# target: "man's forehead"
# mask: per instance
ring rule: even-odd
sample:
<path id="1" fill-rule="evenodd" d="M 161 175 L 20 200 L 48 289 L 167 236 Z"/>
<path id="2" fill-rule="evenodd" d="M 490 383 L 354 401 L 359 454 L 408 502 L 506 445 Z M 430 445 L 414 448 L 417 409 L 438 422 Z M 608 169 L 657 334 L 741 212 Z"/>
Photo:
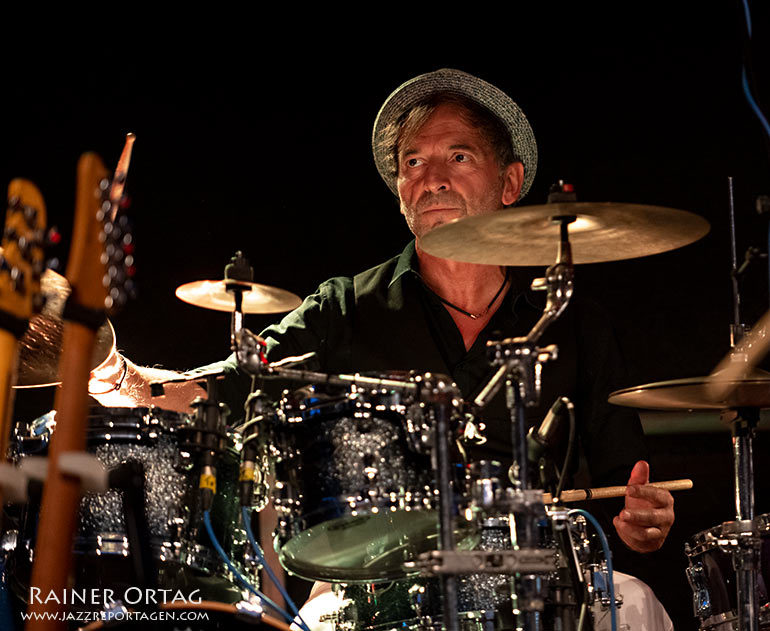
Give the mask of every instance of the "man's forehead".
<path id="1" fill-rule="evenodd" d="M 484 151 L 490 150 L 489 143 L 483 135 L 469 120 L 469 112 L 460 106 L 452 104 L 442 104 L 436 108 L 426 120 L 409 134 L 408 138 L 403 138 L 399 148 L 400 155 L 408 155 L 417 151 L 425 144 L 437 144 L 444 148 Z"/>

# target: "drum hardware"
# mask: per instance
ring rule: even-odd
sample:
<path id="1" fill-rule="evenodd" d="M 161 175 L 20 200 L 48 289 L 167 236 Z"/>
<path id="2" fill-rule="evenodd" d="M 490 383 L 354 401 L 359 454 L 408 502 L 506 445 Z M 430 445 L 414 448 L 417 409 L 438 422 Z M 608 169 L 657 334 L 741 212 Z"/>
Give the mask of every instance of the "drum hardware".
<path id="1" fill-rule="evenodd" d="M 711 377 L 650 384 L 613 393 L 609 399 L 611 403 L 636 407 L 647 407 L 644 402 L 649 402 L 656 409 L 675 409 L 718 408 L 722 410 L 722 420 L 731 425 L 735 513 L 737 522 L 754 520 L 753 440 L 760 408 L 769 406 L 770 379 L 762 374 L 755 378 L 724 380 L 719 377 L 713 380 L 713 373 Z M 758 630 L 757 577 L 756 559 L 751 547 L 738 546 L 731 548 L 736 570 L 735 589 L 738 595 L 735 614 L 741 631 L 754 631 Z M 702 583 L 695 569 L 689 579 L 694 592 L 695 615 L 703 620 L 709 619 L 701 602 Z M 714 390 L 715 383 L 729 388 L 720 392 Z M 715 627 L 701 627 L 707 629 Z"/>
<path id="2" fill-rule="evenodd" d="M 547 269 L 544 278 L 533 281 L 532 288 L 547 291 L 546 305 L 541 316 L 527 336 L 487 342 L 490 364 L 498 369 L 472 403 L 482 409 L 505 382 L 506 402 L 511 418 L 512 465 L 511 478 L 514 486 L 506 500 L 512 504 L 510 511 L 504 509 L 503 514 L 510 514 L 515 525 L 512 529 L 514 548 L 521 550 L 535 550 L 537 515 L 543 513 L 542 492 L 533 491 L 528 469 L 530 460 L 528 453 L 525 407 L 536 405 L 540 395 L 542 364 L 557 357 L 557 347 L 538 348 L 536 344 L 548 326 L 558 318 L 567 306 L 572 295 L 574 272 L 568 226 L 576 221 L 576 216 L 558 212 L 563 204 L 547 204 L 550 221 L 558 226 L 559 237 L 556 260 Z M 532 630 L 540 628 L 544 603 L 542 578 L 535 569 L 517 572 L 512 595 L 514 614 L 522 628 Z M 424 249 L 435 256 L 437 251 L 429 245 Z M 438 256 L 457 259 L 457 255 L 444 253 Z M 465 223 L 467 218 L 452 225 L 458 226 Z M 429 236 L 447 226 L 443 226 L 431 232 Z M 456 561 L 452 557 L 450 569 Z"/>
<path id="3" fill-rule="evenodd" d="M 431 459 L 437 484 L 438 496 L 439 530 L 439 553 L 451 555 L 456 552 L 456 544 L 454 526 L 453 486 L 451 477 L 452 465 L 450 454 L 451 426 L 453 403 L 458 397 L 459 393 L 455 385 L 428 374 L 422 381 L 421 397 L 429 404 L 433 417 L 433 451 Z M 456 573 L 448 572 L 439 575 L 444 606 L 446 631 L 459 631 L 458 610 L 458 601 Z"/>
<path id="4" fill-rule="evenodd" d="M 654 383 L 618 391 L 610 395 L 609 402 L 617 405 L 666 410 L 720 409 L 723 422 L 730 424 L 732 439 L 733 482 L 736 523 L 751 523 L 755 517 L 754 504 L 753 442 L 760 409 L 770 407 L 770 375 L 754 368 L 770 348 L 770 337 L 767 333 L 770 322 L 770 311 L 764 315 L 753 330 L 746 334 L 747 327 L 740 323 L 740 296 L 737 283 L 733 224 L 732 232 L 734 320 L 730 329 L 732 348 L 708 377 Z M 737 598 L 730 610 L 719 614 L 726 620 L 733 616 L 741 630 L 756 631 L 759 627 L 759 605 L 757 599 L 757 558 L 753 546 L 729 546 L 735 570 L 735 587 Z M 694 567 L 687 571 L 693 593 L 695 615 L 706 625 L 711 625 L 708 605 L 704 603 L 703 575 L 700 568 Z M 706 629 L 717 628 L 712 626 L 700 627 Z"/>
<path id="5" fill-rule="evenodd" d="M 418 570 L 423 576 L 442 575 L 473 574 L 487 573 L 493 574 L 536 573 L 547 573 L 556 570 L 553 551 L 533 548 L 497 551 L 473 550 L 431 551 L 421 554 L 416 561 L 406 563 L 407 567 Z"/>
<path id="6" fill-rule="evenodd" d="M 194 409 L 194 416 L 189 431 L 189 438 L 187 442 L 182 443 L 183 448 L 189 449 L 198 455 L 200 474 L 199 487 L 202 499 L 201 510 L 206 511 L 211 509 L 216 491 L 216 470 L 218 457 L 227 447 L 226 418 L 229 414 L 229 410 L 226 405 L 218 401 L 217 382 L 217 375 L 206 375 L 207 398 L 197 397 L 190 406 Z"/>
<path id="7" fill-rule="evenodd" d="M 527 336 L 487 342 L 490 363 L 499 369 L 474 400 L 474 405 L 483 408 L 500 387 L 502 379 L 506 377 L 506 401 L 511 414 L 513 454 L 513 464 L 518 466 L 514 476 L 516 485 L 522 489 L 530 489 L 526 463 L 528 463 L 526 434 L 527 430 L 524 415 L 524 407 L 536 405 L 540 395 L 542 364 L 557 357 L 557 348 L 553 345 L 541 349 L 535 346 L 548 326 L 558 318 L 567 306 L 572 295 L 574 273 L 568 226 L 576 220 L 572 215 L 552 216 L 552 221 L 558 224 L 560 239 L 556 261 L 547 270 L 544 278 L 533 281 L 533 289 L 547 290 L 546 305 L 542 315 Z"/>
<path id="8" fill-rule="evenodd" d="M 246 412 L 246 422 L 237 429 L 241 436 L 242 449 L 241 454 L 241 465 L 239 477 L 240 483 L 239 491 L 241 507 L 254 507 L 255 489 L 255 484 L 266 487 L 265 474 L 267 463 L 262 461 L 258 458 L 260 449 L 257 442 L 259 438 L 259 425 L 265 420 L 267 416 L 274 413 L 272 399 L 260 389 L 256 389 L 247 398 L 244 408 Z M 259 511 L 267 501 L 267 489 L 260 489 L 257 495 L 260 499 L 264 499 L 264 503 L 260 501 Z"/>
<path id="9" fill-rule="evenodd" d="M 745 624 L 746 616 L 753 615 L 753 623 L 762 629 L 770 628 L 770 598 L 768 594 L 768 560 L 770 556 L 770 538 L 768 534 L 768 515 L 762 515 L 753 520 L 739 520 L 727 522 L 697 534 L 686 543 L 685 550 L 688 560 L 687 577 L 693 592 L 693 604 L 695 615 L 701 621 L 700 629 L 717 630 L 731 630 Z M 757 588 L 746 597 L 736 589 L 736 585 L 746 586 L 739 576 L 742 571 L 752 571 L 757 579 Z"/>

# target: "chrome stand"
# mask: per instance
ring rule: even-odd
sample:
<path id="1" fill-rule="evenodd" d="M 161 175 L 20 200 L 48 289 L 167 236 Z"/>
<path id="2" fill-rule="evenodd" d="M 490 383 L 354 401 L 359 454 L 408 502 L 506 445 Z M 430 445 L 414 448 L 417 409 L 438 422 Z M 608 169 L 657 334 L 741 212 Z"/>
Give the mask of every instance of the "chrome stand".
<path id="1" fill-rule="evenodd" d="M 542 500 L 538 501 L 539 511 L 531 506 L 527 497 L 532 488 L 528 470 L 528 450 L 525 408 L 537 405 L 540 399 L 542 364 L 556 358 L 558 350 L 554 345 L 539 349 L 537 343 L 545 331 L 563 312 L 572 296 L 574 272 L 571 249 L 568 236 L 568 225 L 576 220 L 576 216 L 554 216 L 551 221 L 560 225 L 560 240 L 556 262 L 547 269 L 545 277 L 534 281 L 531 288 L 548 292 L 544 312 L 527 336 L 488 342 L 491 363 L 499 369 L 473 402 L 479 407 L 484 407 L 505 381 L 506 402 L 510 413 L 513 463 L 511 477 L 515 493 L 521 496 L 520 505 L 529 507 L 513 517 L 517 525 L 514 544 L 515 550 L 531 550 L 537 546 L 535 513 L 544 511 Z M 517 620 L 517 629 L 529 631 L 541 631 L 544 606 L 542 578 L 539 574 L 522 572 L 516 578 L 513 597 L 514 613 Z"/>

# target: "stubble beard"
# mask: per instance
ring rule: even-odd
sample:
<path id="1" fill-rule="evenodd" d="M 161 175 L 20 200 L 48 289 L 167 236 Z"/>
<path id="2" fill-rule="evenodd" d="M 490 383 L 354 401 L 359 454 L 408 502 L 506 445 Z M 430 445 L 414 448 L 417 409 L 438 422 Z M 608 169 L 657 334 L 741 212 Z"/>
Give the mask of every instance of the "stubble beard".
<path id="1" fill-rule="evenodd" d="M 438 214 L 431 219 L 423 211 L 428 208 L 444 206 L 457 208 L 456 217 L 460 218 L 499 210 L 502 206 L 501 200 L 502 188 L 490 190 L 479 203 L 477 208 L 469 208 L 467 200 L 458 193 L 452 190 L 435 193 L 428 191 L 422 194 L 413 207 L 400 200 L 400 212 L 404 215 L 410 230 L 418 240 L 432 230 L 452 220 L 448 215 L 442 216 Z"/>

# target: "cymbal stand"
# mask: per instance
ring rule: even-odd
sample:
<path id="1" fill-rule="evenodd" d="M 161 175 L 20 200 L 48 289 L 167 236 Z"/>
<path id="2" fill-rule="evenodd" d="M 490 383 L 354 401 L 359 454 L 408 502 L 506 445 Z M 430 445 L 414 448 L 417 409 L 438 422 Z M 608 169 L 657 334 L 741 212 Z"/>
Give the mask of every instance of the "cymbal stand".
<path id="1" fill-rule="evenodd" d="M 230 263 L 226 266 L 224 275 L 227 291 L 233 294 L 234 302 L 234 307 L 231 319 L 231 350 L 236 351 L 237 347 L 236 339 L 238 334 L 242 329 L 244 316 L 243 311 L 243 292 L 252 289 L 248 283 L 253 282 L 254 273 L 252 268 L 249 264 L 248 260 L 244 258 L 241 251 L 237 251 L 234 257 L 232 257 Z"/>
<path id="2" fill-rule="evenodd" d="M 725 410 L 722 414 L 723 420 L 728 420 L 731 424 L 733 452 L 734 492 L 736 520 L 734 527 L 737 545 L 733 550 L 733 563 L 736 573 L 737 602 L 739 631 L 758 631 L 759 605 L 757 591 L 757 575 L 759 564 L 760 540 L 755 526 L 754 495 L 753 449 L 753 440 L 756 426 L 759 420 L 759 410 L 755 408 L 742 408 L 735 410 Z"/>
<path id="3" fill-rule="evenodd" d="M 454 492 L 452 486 L 452 466 L 450 450 L 450 443 L 452 435 L 451 422 L 453 406 L 453 401 L 460 395 L 455 385 L 429 374 L 419 378 L 422 385 L 419 397 L 430 405 L 433 417 L 433 449 L 431 460 L 435 475 L 438 492 L 439 526 L 439 553 L 452 555 L 456 547 L 454 532 Z M 440 582 L 443 606 L 443 623 L 445 631 L 459 631 L 457 576 L 454 572 L 440 574 Z"/>
<path id="4" fill-rule="evenodd" d="M 756 631 L 758 627 L 759 604 L 757 597 L 757 577 L 759 546 L 759 539 L 755 530 L 753 451 L 753 440 L 756 426 L 759 420 L 759 410 L 755 408 L 742 408 L 735 410 L 725 410 L 722 414 L 723 420 L 730 422 L 732 436 L 734 492 L 737 545 L 733 552 L 733 563 L 736 571 L 737 611 L 740 631 Z M 750 259 L 739 269 L 737 263 L 736 231 L 733 187 L 733 178 L 728 177 L 731 249 L 731 276 L 733 295 L 733 322 L 730 327 L 730 340 L 732 351 L 731 362 L 747 362 L 746 354 L 737 352 L 737 346 L 747 332 L 747 326 L 741 322 L 741 302 L 739 280 Z"/>
<path id="5" fill-rule="evenodd" d="M 542 496 L 535 498 L 529 478 L 526 432 L 525 408 L 537 405 L 540 396 L 542 364 L 557 357 L 558 349 L 553 345 L 539 349 L 537 343 L 547 328 L 562 314 L 572 296 L 574 272 L 568 227 L 577 217 L 569 215 L 553 216 L 552 221 L 560 225 L 560 239 L 556 262 L 547 269 L 544 278 L 533 280 L 532 289 L 547 290 L 547 301 L 542 315 L 527 336 L 487 342 L 491 363 L 499 369 L 473 402 L 483 408 L 499 389 L 505 378 L 506 400 L 511 419 L 513 465 L 511 478 L 519 498 L 518 505 L 526 507 L 517 522 L 515 548 L 531 549 L 536 547 L 536 515 L 543 511 Z M 521 616 L 522 628 L 528 631 L 540 631 L 542 622 L 541 615 L 543 604 L 541 580 L 535 573 L 521 575 L 517 582 L 514 604 L 515 613 Z"/>

